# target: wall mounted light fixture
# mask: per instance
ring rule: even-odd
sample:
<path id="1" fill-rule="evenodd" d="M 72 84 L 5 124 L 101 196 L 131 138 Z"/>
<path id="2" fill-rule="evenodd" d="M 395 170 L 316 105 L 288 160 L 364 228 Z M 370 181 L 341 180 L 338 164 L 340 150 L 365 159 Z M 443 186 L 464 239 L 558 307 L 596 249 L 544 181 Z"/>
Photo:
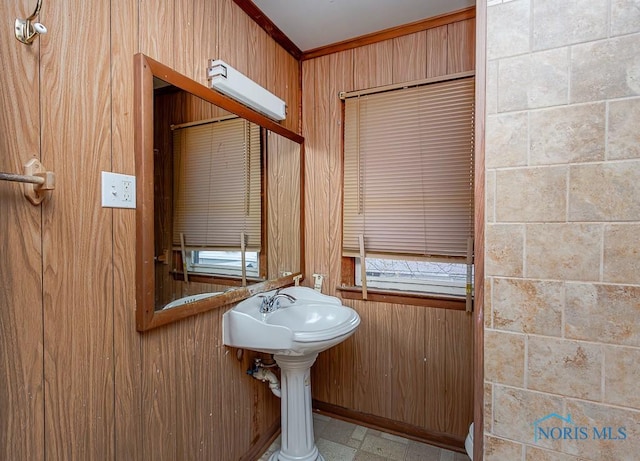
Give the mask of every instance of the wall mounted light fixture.
<path id="1" fill-rule="evenodd" d="M 209 61 L 208 74 L 208 79 L 210 87 L 246 105 L 268 117 L 278 121 L 286 119 L 286 103 L 282 100 L 222 60 L 212 60 Z"/>

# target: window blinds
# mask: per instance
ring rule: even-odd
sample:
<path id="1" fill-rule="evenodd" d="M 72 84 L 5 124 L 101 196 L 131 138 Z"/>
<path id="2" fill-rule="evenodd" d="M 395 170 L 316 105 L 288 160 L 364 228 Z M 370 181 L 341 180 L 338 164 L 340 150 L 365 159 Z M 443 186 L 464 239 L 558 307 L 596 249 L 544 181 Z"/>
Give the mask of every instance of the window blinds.
<path id="1" fill-rule="evenodd" d="M 473 233 L 473 154 L 474 78 L 470 77 L 411 88 L 350 98 L 345 101 L 344 204 L 343 250 L 345 256 L 360 256 L 358 237 L 363 234 L 367 255 L 388 256 L 402 255 L 420 258 L 466 258 L 468 239 Z"/>
<path id="2" fill-rule="evenodd" d="M 173 147 L 175 163 L 173 241 L 174 245 L 180 245 L 180 233 L 184 235 L 185 247 L 193 249 L 240 250 L 241 234 L 245 233 L 246 251 L 259 251 L 261 246 L 261 143 L 259 126 L 239 118 L 176 129 L 173 134 Z"/>

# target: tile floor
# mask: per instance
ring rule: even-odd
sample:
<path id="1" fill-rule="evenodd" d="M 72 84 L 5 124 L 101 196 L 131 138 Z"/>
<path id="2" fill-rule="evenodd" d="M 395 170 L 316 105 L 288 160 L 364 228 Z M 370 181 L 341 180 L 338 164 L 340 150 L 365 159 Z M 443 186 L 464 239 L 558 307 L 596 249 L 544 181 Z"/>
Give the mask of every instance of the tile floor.
<path id="1" fill-rule="evenodd" d="M 470 461 L 466 455 L 428 445 L 340 420 L 314 413 L 314 430 L 316 444 L 325 461 Z M 279 437 L 258 461 L 268 461 L 270 455 L 279 449 L 280 443 Z"/>

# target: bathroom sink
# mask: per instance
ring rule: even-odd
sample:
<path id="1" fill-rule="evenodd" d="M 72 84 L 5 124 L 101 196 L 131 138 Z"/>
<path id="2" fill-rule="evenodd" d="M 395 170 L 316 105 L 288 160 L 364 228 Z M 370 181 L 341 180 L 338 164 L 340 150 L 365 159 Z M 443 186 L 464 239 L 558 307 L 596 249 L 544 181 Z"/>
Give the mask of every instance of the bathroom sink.
<path id="1" fill-rule="evenodd" d="M 270 456 L 269 461 L 293 460 L 300 461 L 325 461 L 315 445 L 311 401 L 310 369 L 319 353 L 345 340 L 354 333 L 360 322 L 360 318 L 356 311 L 342 304 L 339 298 L 324 295 L 308 287 L 295 286 L 256 295 L 243 301 L 223 314 L 223 341 L 225 345 L 272 354 L 280 370 L 281 393 L 275 394 L 281 397 L 281 448 Z M 261 379 L 257 373 L 252 375 L 257 379 Z"/>
<path id="2" fill-rule="evenodd" d="M 321 340 L 326 336 L 329 331 L 339 336 L 349 332 L 355 328 L 353 324 L 355 311 L 342 305 L 336 305 L 325 303 L 312 303 L 293 306 L 281 307 L 279 310 L 267 315 L 265 320 L 268 324 L 284 326 L 290 329 L 294 332 L 294 338 L 300 341 L 310 341 Z"/>
<path id="3" fill-rule="evenodd" d="M 280 355 L 303 355 L 320 352 L 334 346 L 352 335 L 360 322 L 357 312 L 341 303 L 338 298 L 325 295 L 306 287 L 289 287 L 277 291 L 273 291 L 254 296 L 243 301 L 223 315 L 223 341 L 225 345 Z M 281 294 L 276 301 L 278 306 L 273 312 L 261 313 L 260 308 L 264 298 L 271 299 L 276 293 Z M 287 296 L 295 298 L 292 302 Z"/>

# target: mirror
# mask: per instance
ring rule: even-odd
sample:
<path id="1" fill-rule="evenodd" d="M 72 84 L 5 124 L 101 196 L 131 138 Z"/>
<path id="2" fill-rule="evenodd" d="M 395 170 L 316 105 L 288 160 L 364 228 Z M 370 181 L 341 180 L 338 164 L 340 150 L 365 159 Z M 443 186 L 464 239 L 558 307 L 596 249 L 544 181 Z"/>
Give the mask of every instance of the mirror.
<path id="1" fill-rule="evenodd" d="M 136 218 L 136 312 L 137 330 L 143 331 L 218 307 L 238 302 L 255 294 L 292 284 L 303 268 L 303 183 L 304 161 L 303 138 L 251 109 L 139 53 L 135 58 L 135 132 L 137 204 Z"/>

